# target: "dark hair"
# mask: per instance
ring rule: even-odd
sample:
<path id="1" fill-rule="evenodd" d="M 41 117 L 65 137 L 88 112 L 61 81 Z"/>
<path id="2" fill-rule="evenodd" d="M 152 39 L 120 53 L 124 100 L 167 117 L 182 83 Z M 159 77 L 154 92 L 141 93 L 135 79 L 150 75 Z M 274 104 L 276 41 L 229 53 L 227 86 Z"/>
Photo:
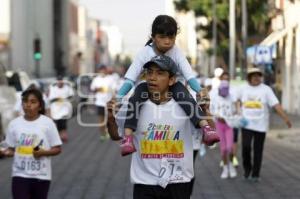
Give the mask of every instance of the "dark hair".
<path id="1" fill-rule="evenodd" d="M 28 88 L 30 89 L 26 89 L 22 94 L 22 101 L 26 100 L 29 96 L 30 95 L 34 95 L 38 100 L 40 104 L 41 110 L 40 109 L 39 114 L 45 114 L 45 101 L 44 103 L 42 92 L 35 88 Z"/>
<path id="2" fill-rule="evenodd" d="M 226 71 L 225 71 L 221 74 L 220 78 L 221 77 L 225 75 L 230 76 L 228 72 Z"/>
<path id="3" fill-rule="evenodd" d="M 161 34 L 169 36 L 177 35 L 178 27 L 177 23 L 173 17 L 166 15 L 158 15 L 154 20 L 152 24 L 152 29 L 151 36 L 153 37 L 157 34 Z M 148 45 L 152 43 L 152 38 L 151 38 L 147 41 L 146 45 Z"/>

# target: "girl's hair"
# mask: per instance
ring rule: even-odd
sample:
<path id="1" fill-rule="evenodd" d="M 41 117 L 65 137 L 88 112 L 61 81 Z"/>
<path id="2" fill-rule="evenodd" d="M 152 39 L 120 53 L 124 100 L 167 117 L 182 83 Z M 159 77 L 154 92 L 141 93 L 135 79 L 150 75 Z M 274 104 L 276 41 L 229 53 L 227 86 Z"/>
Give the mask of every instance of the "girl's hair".
<path id="1" fill-rule="evenodd" d="M 34 95 L 38 100 L 40 104 L 41 110 L 40 109 L 39 114 L 45 114 L 45 101 L 44 103 L 42 92 L 35 88 L 28 88 L 30 89 L 26 89 L 22 94 L 22 101 L 26 100 L 29 96 L 30 95 Z"/>
<path id="2" fill-rule="evenodd" d="M 161 34 L 169 36 L 177 35 L 178 27 L 177 23 L 173 17 L 166 15 L 158 15 L 154 20 L 152 24 L 152 28 L 151 37 L 153 37 L 157 34 Z M 146 45 L 148 45 L 152 43 L 152 38 L 151 38 L 147 41 Z"/>

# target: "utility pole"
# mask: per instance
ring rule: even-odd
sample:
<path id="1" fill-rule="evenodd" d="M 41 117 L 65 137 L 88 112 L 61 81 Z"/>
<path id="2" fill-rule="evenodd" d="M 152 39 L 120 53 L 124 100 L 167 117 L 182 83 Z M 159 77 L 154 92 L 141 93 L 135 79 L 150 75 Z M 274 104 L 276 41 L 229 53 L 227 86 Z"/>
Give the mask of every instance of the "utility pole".
<path id="1" fill-rule="evenodd" d="M 230 77 L 231 79 L 235 79 L 235 39 L 236 41 L 235 32 L 235 4 L 236 0 L 230 0 L 229 11 L 229 34 L 230 40 L 229 57 L 229 67 Z"/>
<path id="2" fill-rule="evenodd" d="M 247 65 L 247 56 L 246 52 L 247 48 L 247 26 L 248 28 L 247 19 L 247 2 L 246 0 L 242 0 L 242 31 L 241 29 L 242 35 L 242 46 L 243 52 L 242 57 L 241 74 L 242 79 L 244 80 L 246 75 Z"/>
<path id="3" fill-rule="evenodd" d="M 216 0 L 212 0 L 212 5 L 213 19 L 213 23 L 212 30 L 213 36 L 212 41 L 213 53 L 211 61 L 210 73 L 214 73 L 213 72 L 216 67 L 217 48 L 217 24 L 216 7 Z"/>

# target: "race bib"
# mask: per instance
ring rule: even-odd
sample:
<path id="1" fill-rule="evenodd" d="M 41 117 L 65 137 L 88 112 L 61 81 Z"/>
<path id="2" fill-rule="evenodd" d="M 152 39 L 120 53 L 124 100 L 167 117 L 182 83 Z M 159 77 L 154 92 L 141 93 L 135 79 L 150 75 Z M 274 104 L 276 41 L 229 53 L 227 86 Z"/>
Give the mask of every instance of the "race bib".
<path id="1" fill-rule="evenodd" d="M 183 160 L 177 159 L 172 159 L 162 158 L 161 161 L 161 167 L 159 171 L 158 176 L 159 178 L 158 183 L 161 187 L 165 188 L 169 183 L 174 182 L 179 182 L 183 180 L 184 179 L 183 174 Z"/>
<path id="2" fill-rule="evenodd" d="M 46 165 L 42 159 L 36 159 L 32 157 L 21 156 L 20 155 L 14 163 L 14 166 L 17 171 L 23 173 L 25 173 L 32 176 L 46 176 L 47 174 L 47 170 Z"/>

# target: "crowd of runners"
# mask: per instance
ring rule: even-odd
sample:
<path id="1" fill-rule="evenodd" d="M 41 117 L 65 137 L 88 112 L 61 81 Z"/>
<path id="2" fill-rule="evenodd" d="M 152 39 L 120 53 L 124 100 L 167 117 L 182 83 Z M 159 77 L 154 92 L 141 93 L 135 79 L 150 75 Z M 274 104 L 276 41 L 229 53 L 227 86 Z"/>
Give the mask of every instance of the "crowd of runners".
<path id="1" fill-rule="evenodd" d="M 87 99 L 83 97 L 81 102 L 86 100 L 90 101 L 89 95 L 92 95 L 99 119 L 99 140 L 103 141 L 109 137 L 120 145 L 120 155 L 124 156 L 131 155 L 130 179 L 134 186 L 133 199 L 187 199 L 191 197 L 194 184 L 194 163 L 199 151 L 200 158 L 205 155 L 205 151 L 218 146 L 220 150 L 220 162 L 215 162 L 221 166 L 220 179 L 234 178 L 240 176 L 252 182 L 259 182 L 262 162 L 265 137 L 269 126 L 269 109 L 273 108 L 288 126 L 292 125 L 271 88 L 263 83 L 263 72 L 255 66 L 248 68 L 246 81 L 241 85 L 237 86 L 230 83 L 229 74 L 225 69 L 217 68 L 213 78 L 198 77 L 184 55 L 175 43 L 178 30 L 177 22 L 172 17 L 165 15 L 158 15 L 153 22 L 151 32 L 151 38 L 136 56 L 123 78 L 104 65 L 97 67 L 97 73 L 90 81 L 87 88 Z M 51 181 L 51 156 L 57 155 L 62 152 L 61 147 L 63 143 L 72 142 L 68 139 L 67 126 L 67 120 L 71 118 L 73 113 L 72 99 L 76 95 L 71 84 L 59 76 L 56 81 L 50 85 L 47 93 L 43 95 L 38 87 L 32 86 L 23 92 L 17 105 L 19 116 L 10 123 L 6 135 L 7 148 L 0 150 L 0 156 L 13 157 L 12 174 L 12 194 L 14 199 L 46 199 Z M 83 96 L 80 83 L 81 77 L 74 77 L 78 92 Z M 241 164 L 245 173 L 239 174 L 235 168 Z M 242 158 L 238 161 L 238 148 L 240 148 Z M 241 138 L 241 147 L 237 145 Z"/>

